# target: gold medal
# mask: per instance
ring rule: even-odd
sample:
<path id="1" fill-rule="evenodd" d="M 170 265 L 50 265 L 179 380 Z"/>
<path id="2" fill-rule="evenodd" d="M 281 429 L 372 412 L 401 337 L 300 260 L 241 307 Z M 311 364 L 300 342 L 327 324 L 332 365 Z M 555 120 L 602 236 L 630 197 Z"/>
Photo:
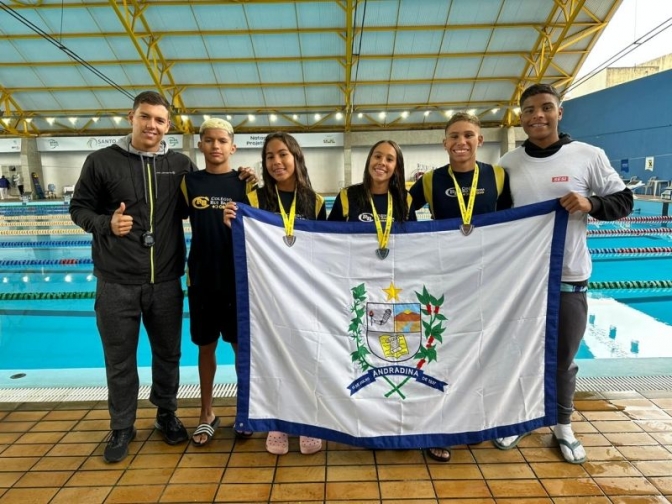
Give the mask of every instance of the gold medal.
<path id="1" fill-rule="evenodd" d="M 373 197 L 370 195 L 370 202 L 376 228 L 379 247 L 376 251 L 377 256 L 383 261 L 389 254 L 389 249 L 387 248 L 392 227 L 393 215 L 393 204 L 391 195 L 388 191 L 387 195 L 388 203 L 387 209 L 385 230 L 383 232 L 381 221 L 374 204 Z"/>
<path id="2" fill-rule="evenodd" d="M 289 214 L 288 216 L 285 210 L 276 185 L 276 193 L 279 207 L 285 230 L 285 235 L 283 238 L 284 243 L 289 247 L 293 246 L 297 238 L 293 235 L 294 225 L 296 214 L 296 188 L 295 190 Z"/>
<path id="3" fill-rule="evenodd" d="M 479 173 L 478 163 L 476 164 L 474 169 L 472 183 L 470 191 L 468 203 L 465 208 L 464 196 L 463 198 L 462 190 L 450 166 L 448 168 L 448 172 L 453 180 L 463 223 L 459 228 L 464 236 L 470 235 L 474 227 L 471 223 L 476 196 Z"/>

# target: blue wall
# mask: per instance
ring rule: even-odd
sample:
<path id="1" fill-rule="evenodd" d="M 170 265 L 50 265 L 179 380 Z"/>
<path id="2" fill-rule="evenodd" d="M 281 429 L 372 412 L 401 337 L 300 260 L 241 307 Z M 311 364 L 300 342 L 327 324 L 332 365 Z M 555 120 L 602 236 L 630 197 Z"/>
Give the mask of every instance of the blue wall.
<path id="1" fill-rule="evenodd" d="M 603 148 L 615 169 L 625 177 L 636 175 L 645 182 L 652 175 L 664 180 L 672 180 L 672 69 L 594 93 L 564 102 L 563 107 L 564 111 L 559 130 L 568 133 L 574 138 Z M 654 171 L 644 171 L 645 157 L 654 156 Z M 629 171 L 624 173 L 621 169 L 622 159 L 628 159 Z"/>

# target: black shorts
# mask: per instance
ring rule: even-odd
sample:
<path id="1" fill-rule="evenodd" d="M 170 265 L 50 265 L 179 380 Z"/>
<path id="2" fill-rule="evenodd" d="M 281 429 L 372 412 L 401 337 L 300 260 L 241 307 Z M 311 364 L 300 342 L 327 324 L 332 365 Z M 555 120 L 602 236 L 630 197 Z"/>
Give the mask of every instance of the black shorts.
<path id="1" fill-rule="evenodd" d="M 237 321 L 235 296 L 232 292 L 220 291 L 213 291 L 205 288 L 189 286 L 188 291 L 188 299 L 190 318 L 190 327 L 191 339 L 196 345 L 203 346 L 216 342 L 221 335 L 224 341 L 231 343 L 237 343 Z"/>

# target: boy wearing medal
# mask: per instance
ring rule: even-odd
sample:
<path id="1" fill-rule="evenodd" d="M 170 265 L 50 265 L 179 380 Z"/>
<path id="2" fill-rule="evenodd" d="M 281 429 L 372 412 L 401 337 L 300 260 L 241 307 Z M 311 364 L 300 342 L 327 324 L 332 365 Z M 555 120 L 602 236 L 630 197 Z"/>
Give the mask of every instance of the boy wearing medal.
<path id="1" fill-rule="evenodd" d="M 476 160 L 477 149 L 484 142 L 480 130 L 480 120 L 475 116 L 462 111 L 452 116 L 446 125 L 443 145 L 449 156 L 449 164 L 424 174 L 410 189 L 414 210 L 418 210 L 428 203 L 433 219 L 462 218 L 461 232 L 466 236 L 470 234 L 473 228 L 471 221 L 472 216 L 509 208 L 512 204 L 506 173 L 501 167 L 488 164 Z M 451 457 L 450 447 L 427 448 L 426 455 L 435 460 L 448 463 Z"/>
<path id="2" fill-rule="evenodd" d="M 443 145 L 449 156 L 449 164 L 424 174 L 410 189 L 414 208 L 417 210 L 428 204 L 433 219 L 462 218 L 463 222 L 462 230 L 466 235 L 470 230 L 472 216 L 512 207 L 506 172 L 500 167 L 490 165 L 476 160 L 477 148 L 483 144 L 483 137 L 480 132 L 480 120 L 475 116 L 461 111 L 452 116 L 446 125 Z"/>

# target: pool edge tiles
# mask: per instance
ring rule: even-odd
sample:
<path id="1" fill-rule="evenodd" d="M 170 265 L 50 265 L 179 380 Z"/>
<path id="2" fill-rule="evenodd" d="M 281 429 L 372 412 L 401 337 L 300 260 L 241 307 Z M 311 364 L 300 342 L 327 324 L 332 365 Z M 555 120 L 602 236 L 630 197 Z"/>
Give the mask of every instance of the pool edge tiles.
<path id="1" fill-rule="evenodd" d="M 608 358 L 586 359 L 576 359 L 575 362 L 579 367 L 578 378 L 622 378 L 645 377 L 659 377 L 668 376 L 672 378 L 672 358 L 668 357 L 647 357 L 639 358 L 628 357 L 624 358 Z"/>
<path id="2" fill-rule="evenodd" d="M 0 370 L 0 390 L 49 388 L 54 389 L 85 388 L 106 388 L 105 368 L 68 368 L 66 369 L 6 369 Z M 199 386 L 198 366 L 181 366 L 180 371 L 180 380 L 181 386 Z M 218 365 L 216 376 L 216 383 L 236 383 L 237 379 L 234 365 Z M 140 387 L 151 386 L 151 367 L 139 367 Z M 25 375 L 19 378 L 11 378 L 18 375 Z"/>

